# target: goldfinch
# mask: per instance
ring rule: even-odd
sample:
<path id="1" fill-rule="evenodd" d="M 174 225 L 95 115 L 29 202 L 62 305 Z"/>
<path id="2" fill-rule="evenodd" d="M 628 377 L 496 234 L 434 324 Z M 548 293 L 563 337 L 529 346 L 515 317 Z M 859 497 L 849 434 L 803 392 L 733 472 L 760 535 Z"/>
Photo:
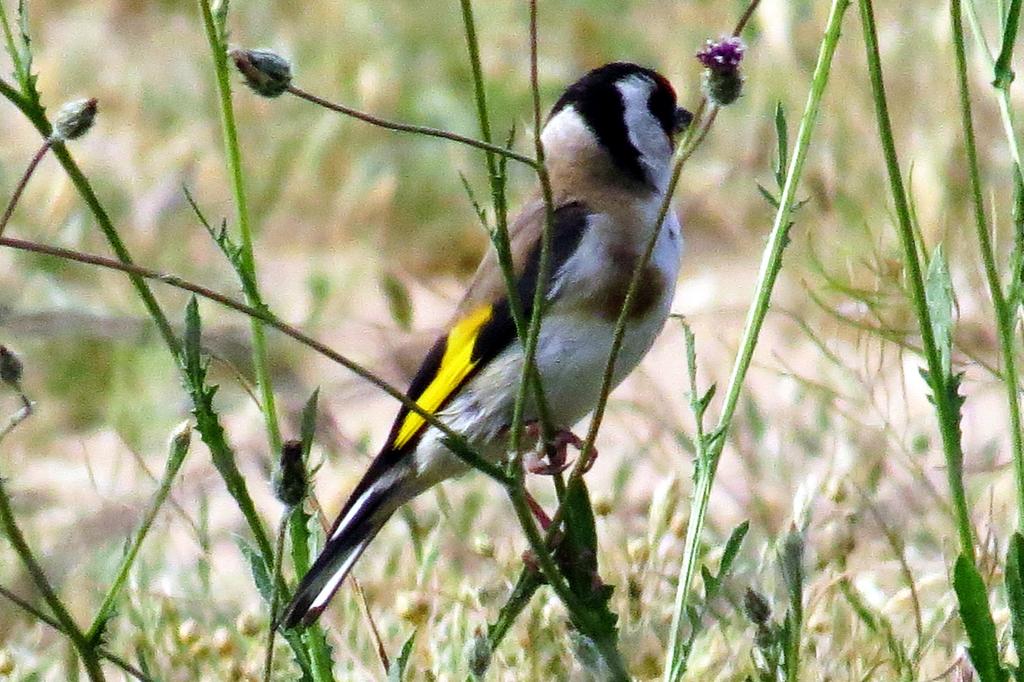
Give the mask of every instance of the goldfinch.
<path id="1" fill-rule="evenodd" d="M 596 406 L 614 331 L 632 273 L 654 226 L 669 180 L 674 138 L 693 118 L 677 105 L 675 92 L 666 77 L 636 64 L 617 62 L 594 69 L 567 88 L 549 114 L 541 135 L 552 186 L 555 206 L 549 279 L 536 359 L 554 426 L 567 430 Z M 509 308 L 507 290 L 493 251 L 481 263 L 447 330 L 426 356 L 406 395 L 469 441 L 484 456 L 496 461 L 506 456 L 507 438 L 524 357 Z M 442 434 L 417 414 L 401 408 L 385 444 L 339 514 L 315 563 L 303 578 L 281 622 L 285 628 L 312 623 L 318 618 L 352 567 L 395 510 L 434 484 L 467 470 L 467 465 L 446 448 Z M 683 243 L 680 225 L 672 210 L 661 224 L 652 256 L 644 271 L 613 377 L 616 385 L 638 365 L 665 323 L 675 289 Z M 510 235 L 518 296 L 529 317 L 539 270 L 539 243 L 546 211 L 543 201 L 534 198 L 511 223 Z M 525 420 L 537 420 L 536 410 L 528 403 Z"/>

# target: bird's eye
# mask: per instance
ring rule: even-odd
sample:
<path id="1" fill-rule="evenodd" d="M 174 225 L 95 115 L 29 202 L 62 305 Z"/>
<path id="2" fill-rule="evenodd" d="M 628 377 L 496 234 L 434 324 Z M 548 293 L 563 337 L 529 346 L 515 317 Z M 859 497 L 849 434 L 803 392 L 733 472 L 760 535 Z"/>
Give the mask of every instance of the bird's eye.
<path id="1" fill-rule="evenodd" d="M 686 129 L 691 123 L 693 118 L 693 114 L 687 110 L 681 107 L 676 109 L 675 114 L 673 132 L 677 134 Z"/>

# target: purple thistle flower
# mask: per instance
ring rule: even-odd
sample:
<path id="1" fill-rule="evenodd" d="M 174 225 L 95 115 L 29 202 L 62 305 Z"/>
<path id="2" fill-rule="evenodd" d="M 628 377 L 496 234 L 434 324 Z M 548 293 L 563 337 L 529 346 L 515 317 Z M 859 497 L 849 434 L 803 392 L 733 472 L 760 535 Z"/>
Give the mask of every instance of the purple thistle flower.
<path id="1" fill-rule="evenodd" d="M 708 40 L 703 48 L 695 56 L 704 65 L 703 90 L 710 101 L 717 106 L 725 106 L 735 101 L 741 94 L 743 82 L 739 67 L 747 47 L 739 37 L 724 37 L 717 41 Z"/>
<path id="2" fill-rule="evenodd" d="M 733 71 L 737 70 L 743 58 L 746 48 L 744 42 L 737 36 L 724 37 L 717 41 L 708 40 L 703 49 L 697 52 L 696 57 L 708 69 L 719 72 Z"/>

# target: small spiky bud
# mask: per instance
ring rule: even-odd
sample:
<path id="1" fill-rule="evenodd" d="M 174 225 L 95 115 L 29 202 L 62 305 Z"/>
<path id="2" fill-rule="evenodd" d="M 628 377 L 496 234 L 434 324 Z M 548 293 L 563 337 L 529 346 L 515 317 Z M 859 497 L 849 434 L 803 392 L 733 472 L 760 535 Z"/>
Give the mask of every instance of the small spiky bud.
<path id="1" fill-rule="evenodd" d="M 233 49 L 229 54 L 250 89 L 262 96 L 270 98 L 278 97 L 286 91 L 291 84 L 292 78 L 291 64 L 287 60 L 271 50 L 263 49 Z"/>
<path id="2" fill-rule="evenodd" d="M 0 345 L 0 380 L 11 385 L 15 386 L 21 381 L 23 370 L 23 365 L 19 358 L 11 351 L 4 346 Z"/>
<path id="3" fill-rule="evenodd" d="M 743 598 L 743 610 L 750 621 L 756 625 L 761 626 L 766 624 L 771 615 L 771 608 L 765 597 L 751 588 L 747 588 Z"/>
<path id="4" fill-rule="evenodd" d="M 93 124 L 98 110 L 98 101 L 94 98 L 71 101 L 63 105 L 58 112 L 54 122 L 53 131 L 51 141 L 63 141 L 77 139 L 89 131 Z"/>
<path id="5" fill-rule="evenodd" d="M 279 501 L 288 507 L 294 507 L 301 503 L 306 494 L 307 486 L 306 473 L 303 458 L 303 445 L 301 441 L 291 440 L 283 443 L 278 466 L 274 473 L 273 480 L 274 492 Z"/>
<path id="6" fill-rule="evenodd" d="M 704 65 L 703 86 L 704 93 L 712 103 L 718 106 L 725 106 L 735 101 L 742 93 L 743 78 L 739 68 L 747 47 L 739 37 L 731 36 L 715 41 L 708 40 L 705 45 L 695 56 Z"/>

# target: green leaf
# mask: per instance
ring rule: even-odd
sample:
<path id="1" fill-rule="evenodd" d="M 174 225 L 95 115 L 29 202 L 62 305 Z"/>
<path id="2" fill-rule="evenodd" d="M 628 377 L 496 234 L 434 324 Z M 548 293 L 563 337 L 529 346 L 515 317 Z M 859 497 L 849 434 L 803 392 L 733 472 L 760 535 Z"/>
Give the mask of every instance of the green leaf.
<path id="1" fill-rule="evenodd" d="M 1011 635 L 1015 651 L 1019 662 L 1016 677 L 1024 680 L 1024 536 L 1017 532 L 1011 536 L 1007 553 L 1005 578 L 1008 604 L 1011 620 Z"/>
<path id="2" fill-rule="evenodd" d="M 1008 679 L 1007 673 L 1000 665 L 996 630 L 989 606 L 987 590 L 983 580 L 976 568 L 966 556 L 962 554 L 957 558 L 954 568 L 953 585 L 958 600 L 960 614 L 969 642 L 968 653 L 981 682 L 1003 682 Z"/>
<path id="3" fill-rule="evenodd" d="M 317 410 L 319 391 L 318 387 L 312 394 L 302 410 L 300 436 L 303 448 L 303 460 L 308 463 L 309 454 L 314 441 L 317 415 Z"/>
<path id="4" fill-rule="evenodd" d="M 18 21 L 20 36 L 22 44 L 19 53 L 22 70 L 19 75 L 19 79 L 23 87 L 30 86 L 34 91 L 34 79 L 31 74 L 32 56 L 27 4 L 26 0 L 19 0 L 18 11 Z"/>
<path id="5" fill-rule="evenodd" d="M 941 378 L 944 384 L 951 371 L 953 316 L 953 290 L 949 270 L 941 243 L 934 251 L 929 263 L 925 287 L 926 301 L 930 316 L 932 329 L 940 354 L 942 368 L 945 376 Z"/>
<path id="6" fill-rule="evenodd" d="M 402 682 L 409 660 L 417 633 L 414 631 L 404 644 L 398 657 L 392 660 L 388 670 L 388 682 Z"/>
<path id="7" fill-rule="evenodd" d="M 1018 33 L 1019 20 L 1022 7 L 1022 0 L 1011 0 L 1010 7 L 1006 17 L 1006 22 L 1004 26 L 1001 50 L 995 64 L 993 85 L 1000 89 L 1007 89 L 1015 77 L 1011 67 L 1011 62 L 1014 46 Z"/>
<path id="8" fill-rule="evenodd" d="M 463 187 L 473 208 L 474 212 L 485 231 L 493 237 L 492 232 L 487 220 L 486 212 L 477 199 L 474 192 L 465 175 L 460 170 L 459 175 Z"/>
<path id="9" fill-rule="evenodd" d="M 784 109 L 780 101 L 776 106 L 774 119 L 777 139 L 777 156 L 775 168 L 775 176 L 780 192 L 784 185 L 788 162 L 788 140 L 787 123 Z M 776 201 L 774 205 L 777 209 L 778 205 Z"/>
<path id="10" fill-rule="evenodd" d="M 765 200 L 773 209 L 777 210 L 779 206 L 779 200 L 762 185 L 758 182 L 755 182 L 756 187 L 761 195 Z"/>
<path id="11" fill-rule="evenodd" d="M 717 579 L 720 582 L 726 578 L 730 571 L 744 539 L 749 529 L 749 520 L 744 520 L 731 533 L 726 543 L 720 563 Z"/>
<path id="12" fill-rule="evenodd" d="M 255 585 L 262 598 L 269 605 L 272 600 L 271 578 L 261 555 L 253 545 L 240 536 L 235 536 L 235 542 L 249 567 Z"/>
<path id="13" fill-rule="evenodd" d="M 407 331 L 412 327 L 413 307 L 407 288 L 397 277 L 390 273 L 382 273 L 379 278 L 379 282 L 385 296 L 391 316 L 401 329 Z"/>

